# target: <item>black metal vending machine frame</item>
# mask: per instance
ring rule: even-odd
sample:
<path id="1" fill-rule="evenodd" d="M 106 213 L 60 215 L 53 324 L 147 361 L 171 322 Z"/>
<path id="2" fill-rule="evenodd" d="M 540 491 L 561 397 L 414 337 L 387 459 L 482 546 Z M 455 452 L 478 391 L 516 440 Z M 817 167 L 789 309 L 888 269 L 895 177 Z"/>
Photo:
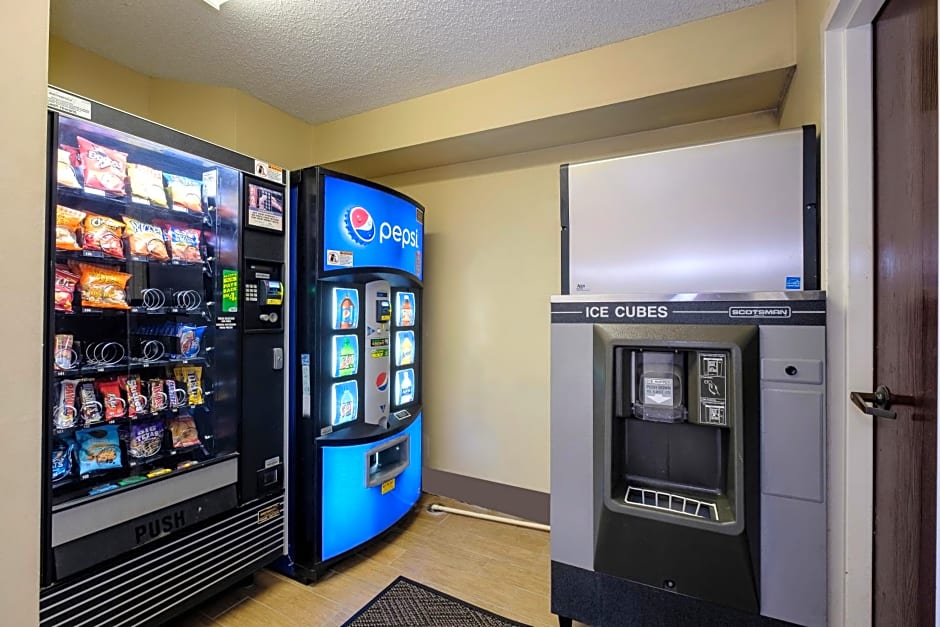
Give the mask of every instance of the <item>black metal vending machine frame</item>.
<path id="1" fill-rule="evenodd" d="M 46 337 L 44 356 L 40 625 L 156 625 L 252 574 L 284 553 L 284 399 L 286 190 L 281 169 L 50 86 L 47 221 Z"/>
<path id="2" fill-rule="evenodd" d="M 289 493 L 289 551 L 277 568 L 302 581 L 316 580 L 331 564 L 360 549 L 392 527 L 413 508 L 420 493 L 421 472 L 423 287 L 422 270 L 424 208 L 403 194 L 372 182 L 315 166 L 291 173 L 291 205 L 295 207 L 291 266 L 296 274 L 291 279 L 298 292 L 292 309 L 290 406 L 291 466 Z M 349 267 L 327 267 L 327 233 L 338 225 L 327 225 L 327 180 L 358 188 L 408 207 L 417 226 L 412 240 L 378 217 L 375 207 L 362 199 L 351 203 L 347 213 L 367 206 L 366 236 L 357 242 L 350 212 L 344 228 L 351 238 L 337 255 L 349 255 Z M 353 265 L 353 256 L 382 243 L 382 228 L 387 226 L 386 241 L 397 233 L 402 251 L 410 241 L 416 245 L 414 273 L 394 267 L 368 263 Z M 336 372 L 333 355 L 344 334 L 355 338 L 358 349 L 355 373 Z M 357 385 L 358 404 L 349 420 L 331 421 L 336 408 L 336 385 Z M 334 324 L 338 308 L 333 294 L 338 288 L 357 301 L 356 322 L 346 330 Z M 402 327 L 394 306 L 401 292 L 409 294 L 409 304 L 415 315 Z M 403 381 L 410 381 L 410 395 L 396 403 L 400 371 L 409 370 Z M 401 365 L 396 358 L 400 337 L 408 337 L 411 356 Z M 370 407 L 369 396 L 379 390 L 388 394 L 387 406 Z M 379 321 L 380 309 L 389 306 L 386 323 Z"/>

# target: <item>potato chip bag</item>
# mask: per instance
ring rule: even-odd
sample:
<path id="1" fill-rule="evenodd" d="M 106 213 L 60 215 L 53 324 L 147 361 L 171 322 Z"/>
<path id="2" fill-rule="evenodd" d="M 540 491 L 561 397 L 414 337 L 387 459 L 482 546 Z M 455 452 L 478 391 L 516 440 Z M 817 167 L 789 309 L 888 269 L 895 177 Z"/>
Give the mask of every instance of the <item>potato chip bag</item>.
<path id="1" fill-rule="evenodd" d="M 132 275 L 112 269 L 81 262 L 72 265 L 80 274 L 79 286 L 82 296 L 82 303 L 84 307 L 98 308 L 129 309 L 125 290 L 127 282 Z"/>
<path id="2" fill-rule="evenodd" d="M 125 186 L 127 153 L 103 147 L 79 136 L 77 139 L 84 173 L 85 187 L 99 190 L 121 196 L 125 195 Z"/>
<path id="3" fill-rule="evenodd" d="M 89 213 L 84 220 L 83 243 L 83 249 L 87 251 L 99 251 L 109 256 L 119 259 L 124 259 L 124 251 L 121 236 L 123 224 L 108 217 Z"/>
<path id="4" fill-rule="evenodd" d="M 149 258 L 161 261 L 168 261 L 169 257 L 162 229 L 158 226 L 145 223 L 123 215 L 123 220 L 125 224 L 125 237 L 129 240 L 131 256 Z"/>
<path id="5" fill-rule="evenodd" d="M 57 184 L 61 186 L 72 188 L 82 188 L 70 163 L 70 156 L 68 151 L 59 147 L 57 161 Z"/>
<path id="6" fill-rule="evenodd" d="M 54 440 L 52 452 L 52 478 L 53 482 L 59 481 L 70 476 L 72 469 L 72 456 L 73 446 L 70 441 L 59 439 Z"/>
<path id="7" fill-rule="evenodd" d="M 78 251 L 83 248 L 79 242 L 79 236 L 78 232 L 81 227 L 82 221 L 86 216 L 86 212 L 81 211 L 66 207 L 61 205 L 57 205 L 56 212 L 56 249 L 63 250 Z"/>
<path id="8" fill-rule="evenodd" d="M 176 175 L 164 173 L 164 177 L 167 187 L 169 188 L 174 210 L 181 211 L 187 211 L 199 214 L 203 213 L 202 206 L 202 183 L 199 181 Z"/>
<path id="9" fill-rule="evenodd" d="M 198 445 L 201 443 L 196 425 L 194 419 L 188 415 L 180 415 L 169 420 L 168 423 L 169 430 L 171 431 L 173 447 L 179 449 Z"/>
<path id="10" fill-rule="evenodd" d="M 69 312 L 73 311 L 73 300 L 75 287 L 79 281 L 80 277 L 68 271 L 68 269 L 61 266 L 56 266 L 55 276 L 54 303 L 55 310 Z"/>
<path id="11" fill-rule="evenodd" d="M 79 465 L 79 473 L 84 474 L 95 471 L 119 468 L 122 466 L 118 427 L 114 425 L 103 425 L 76 432 L 76 439 L 78 446 L 77 454 Z"/>
<path id="12" fill-rule="evenodd" d="M 172 256 L 174 260 L 189 263 L 198 263 L 202 262 L 202 258 L 200 250 L 200 241 L 201 231 L 197 229 L 188 228 L 173 224 L 163 223 L 165 229 L 166 239 L 169 243 Z"/>
<path id="13" fill-rule="evenodd" d="M 163 182 L 163 172 L 143 165 L 130 163 L 128 167 L 132 197 L 133 200 L 140 200 L 164 208 L 168 207 L 167 197 Z"/>

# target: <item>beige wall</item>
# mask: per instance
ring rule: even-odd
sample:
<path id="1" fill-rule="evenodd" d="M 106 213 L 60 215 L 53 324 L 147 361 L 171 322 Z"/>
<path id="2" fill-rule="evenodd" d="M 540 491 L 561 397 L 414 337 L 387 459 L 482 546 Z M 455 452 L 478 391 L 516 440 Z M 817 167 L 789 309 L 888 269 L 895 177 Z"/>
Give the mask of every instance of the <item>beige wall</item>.
<path id="1" fill-rule="evenodd" d="M 806 124 L 820 124 L 821 117 L 823 86 L 823 61 L 822 44 L 823 22 L 830 0 L 799 0 L 797 4 L 797 15 L 795 35 L 797 46 L 797 69 L 794 75 L 790 89 L 781 109 L 781 127 L 790 128 Z"/>
<path id="2" fill-rule="evenodd" d="M 493 159 L 387 177 L 380 181 L 404 192 L 427 207 L 424 346 L 425 370 L 425 465 L 432 468 L 544 492 L 549 491 L 549 297 L 560 289 L 559 164 L 769 131 L 777 128 L 775 113 L 767 112 Z"/>
<path id="3" fill-rule="evenodd" d="M 242 153 L 291 169 L 312 165 L 312 126 L 236 89 L 203 85 L 149 77 L 52 36 L 49 41 L 49 82 L 54 85 Z"/>
<path id="4" fill-rule="evenodd" d="M 0 457 L 8 462 L 0 476 L 0 490 L 6 503 L 0 540 L 0 605 L 3 625 L 28 626 L 38 623 L 40 484 L 41 465 L 48 462 L 41 454 L 41 424 L 42 370 L 44 257 L 46 94 L 48 0 L 38 0 L 25 3 L 4 3 L 5 35 L 0 41 L 0 57 L 14 60 L 0 76 L 0 135 L 3 139 L 3 155 L 0 159 L 0 187 L 3 191 L 3 210 L 10 227 L 0 249 L 0 293 L 4 294 L 4 318 L 0 331 L 4 357 L 0 362 Z"/>

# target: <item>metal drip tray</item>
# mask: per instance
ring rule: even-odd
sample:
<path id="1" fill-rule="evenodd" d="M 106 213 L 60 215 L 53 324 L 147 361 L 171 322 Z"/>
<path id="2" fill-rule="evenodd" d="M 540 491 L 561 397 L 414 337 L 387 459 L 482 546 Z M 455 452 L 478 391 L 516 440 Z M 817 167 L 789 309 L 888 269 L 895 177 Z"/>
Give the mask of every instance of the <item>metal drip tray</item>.
<path id="1" fill-rule="evenodd" d="M 717 508 L 715 504 L 671 493 L 650 489 L 628 486 L 624 499 L 625 503 L 656 510 L 686 515 L 713 521 L 719 521 Z"/>

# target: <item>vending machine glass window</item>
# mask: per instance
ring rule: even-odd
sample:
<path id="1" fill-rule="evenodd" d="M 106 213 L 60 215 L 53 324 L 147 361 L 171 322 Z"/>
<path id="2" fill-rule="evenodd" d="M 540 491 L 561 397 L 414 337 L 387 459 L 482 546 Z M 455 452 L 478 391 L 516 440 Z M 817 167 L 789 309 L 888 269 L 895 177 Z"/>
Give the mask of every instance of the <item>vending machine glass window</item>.
<path id="1" fill-rule="evenodd" d="M 184 473 L 234 455 L 238 445 L 237 377 L 238 349 L 237 332 L 216 324 L 219 317 L 237 312 L 240 177 L 236 170 L 87 121 L 60 115 L 58 119 L 53 211 L 56 229 L 48 245 L 50 298 L 48 317 L 50 374 L 47 387 L 46 418 L 51 469 L 49 476 L 52 512 L 91 500 L 142 487 L 165 475 Z"/>

